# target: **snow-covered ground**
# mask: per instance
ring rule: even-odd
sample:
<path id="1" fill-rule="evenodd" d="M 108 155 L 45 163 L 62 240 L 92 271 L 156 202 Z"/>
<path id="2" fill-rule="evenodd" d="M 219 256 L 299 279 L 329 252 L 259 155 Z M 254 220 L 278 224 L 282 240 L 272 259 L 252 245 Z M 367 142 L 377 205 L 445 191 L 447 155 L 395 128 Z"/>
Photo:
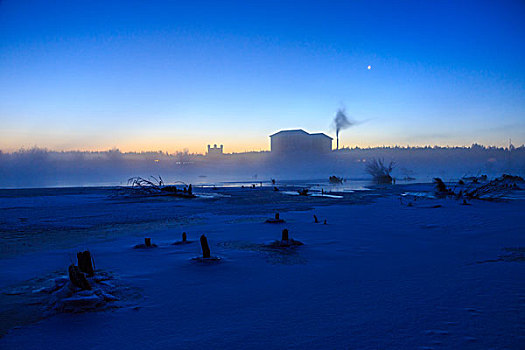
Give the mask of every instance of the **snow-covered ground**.
<path id="1" fill-rule="evenodd" d="M 149 199 L 111 197 L 112 189 L 60 189 L 0 191 L 0 333 L 1 349 L 166 349 L 253 349 L 293 349 L 462 348 L 479 349 L 522 348 L 525 341 L 525 201 L 521 198 L 498 202 L 472 201 L 467 206 L 453 199 L 436 199 L 420 196 L 415 202 L 408 197 L 432 192 L 431 184 L 411 184 L 351 191 L 333 189 L 332 197 L 290 195 L 297 189 L 290 185 L 285 191 L 274 192 L 272 186 L 252 188 L 231 187 L 195 189 L 202 197 L 194 199 L 153 198 Z M 39 290 L 48 280 L 67 274 L 67 266 L 76 259 L 76 252 L 89 249 L 94 256 L 97 270 L 111 275 L 130 294 L 112 308 L 82 313 L 45 313 L 45 298 Z M 305 244 L 293 249 L 269 249 L 265 244 L 281 238 L 282 228 L 288 228 L 291 237 Z M 213 255 L 222 257 L 219 263 L 203 263 L 191 259 L 202 254 L 198 241 L 201 234 L 207 235 Z M 158 248 L 132 249 L 145 238 L 150 236 Z M 263 222 L 278 211 L 285 224 L 268 224 Z M 185 231 L 193 244 L 173 245 Z M 322 223 L 314 224 L 314 213 Z"/>

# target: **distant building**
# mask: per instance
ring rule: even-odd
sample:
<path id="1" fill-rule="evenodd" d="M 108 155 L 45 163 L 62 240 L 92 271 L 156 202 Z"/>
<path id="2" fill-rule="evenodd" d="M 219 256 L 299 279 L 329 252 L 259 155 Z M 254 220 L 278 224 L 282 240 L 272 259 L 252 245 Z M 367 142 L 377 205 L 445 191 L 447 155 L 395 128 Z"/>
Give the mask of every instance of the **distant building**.
<path id="1" fill-rule="evenodd" d="M 282 130 L 270 136 L 271 142 L 271 152 L 277 154 L 317 154 L 330 152 L 332 149 L 332 138 L 322 133 L 318 133 L 310 134 L 301 129 L 294 130 Z"/>
<path id="2" fill-rule="evenodd" d="M 208 150 L 207 155 L 210 156 L 218 156 L 223 155 L 223 145 L 220 145 L 220 147 L 217 147 L 217 146 L 215 143 L 212 148 L 209 144 L 207 147 Z"/>

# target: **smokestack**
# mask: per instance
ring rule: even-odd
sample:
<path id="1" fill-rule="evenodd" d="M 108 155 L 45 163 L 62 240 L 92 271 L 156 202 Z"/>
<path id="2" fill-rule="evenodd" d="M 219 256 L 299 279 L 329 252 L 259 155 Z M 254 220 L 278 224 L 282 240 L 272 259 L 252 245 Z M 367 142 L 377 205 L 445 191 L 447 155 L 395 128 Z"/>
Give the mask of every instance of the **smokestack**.
<path id="1" fill-rule="evenodd" d="M 346 113 L 344 109 L 339 109 L 337 112 L 335 117 L 333 121 L 333 124 L 336 130 L 336 149 L 340 148 L 339 147 L 339 132 L 342 130 L 354 125 L 356 123 L 352 121 L 349 121 L 346 115 Z"/>

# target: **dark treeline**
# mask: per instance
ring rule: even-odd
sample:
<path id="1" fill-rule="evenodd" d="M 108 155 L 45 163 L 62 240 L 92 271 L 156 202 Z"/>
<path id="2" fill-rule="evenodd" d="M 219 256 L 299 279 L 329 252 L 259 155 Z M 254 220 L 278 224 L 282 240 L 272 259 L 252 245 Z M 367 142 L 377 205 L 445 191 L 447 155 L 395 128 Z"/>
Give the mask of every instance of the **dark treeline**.
<path id="1" fill-rule="evenodd" d="M 289 179 L 319 179 L 334 175 L 350 178 L 367 178 L 365 170 L 366 162 L 373 158 L 381 158 L 395 162 L 394 176 L 399 179 L 412 177 L 422 181 L 434 176 L 454 178 L 466 175 L 478 175 L 482 173 L 495 176 L 504 172 L 522 175 L 525 173 L 525 146 L 504 148 L 490 147 L 475 144 L 469 147 L 401 147 L 347 148 L 334 151 L 324 155 L 296 154 L 292 156 L 279 156 L 266 151 L 260 152 L 235 153 L 213 156 L 183 152 L 169 153 L 160 151 L 156 152 L 122 152 L 117 149 L 105 151 L 53 151 L 39 148 L 35 148 L 13 152 L 0 152 L 0 188 L 29 187 L 104 185 L 125 185 L 131 176 L 141 176 L 160 175 L 168 182 L 181 181 L 196 183 L 224 181 L 265 181 L 270 178 Z"/>

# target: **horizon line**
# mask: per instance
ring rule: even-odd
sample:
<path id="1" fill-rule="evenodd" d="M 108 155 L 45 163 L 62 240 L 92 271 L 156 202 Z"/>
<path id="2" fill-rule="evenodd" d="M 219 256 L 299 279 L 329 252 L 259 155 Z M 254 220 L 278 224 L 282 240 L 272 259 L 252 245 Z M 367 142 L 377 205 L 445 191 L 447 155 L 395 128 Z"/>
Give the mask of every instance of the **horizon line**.
<path id="1" fill-rule="evenodd" d="M 208 152 L 191 152 L 186 148 L 180 150 L 170 151 L 158 149 L 159 150 L 122 150 L 117 147 L 102 149 L 68 149 L 62 150 L 56 149 L 52 149 L 45 147 L 33 146 L 28 148 L 22 147 L 15 149 L 0 149 L 0 154 L 10 154 L 23 153 L 33 151 L 42 151 L 50 153 L 100 153 L 117 152 L 123 154 L 133 154 L 160 153 L 169 155 L 182 153 L 194 155 L 201 155 L 206 156 Z M 484 149 L 495 149 L 504 150 L 525 148 L 525 143 L 518 146 L 511 144 L 507 146 L 486 145 L 479 143 L 473 143 L 470 145 L 432 145 L 428 144 L 422 145 L 401 145 L 397 144 L 391 145 L 377 145 L 364 147 L 359 145 L 351 146 L 343 146 L 338 149 L 334 148 L 329 152 L 349 150 L 362 150 L 385 149 L 455 149 L 459 148 L 466 149 L 471 149 L 477 147 Z M 258 150 L 250 150 L 227 152 L 222 153 L 225 155 L 229 155 L 249 153 L 271 153 L 271 149 L 260 149 Z"/>

